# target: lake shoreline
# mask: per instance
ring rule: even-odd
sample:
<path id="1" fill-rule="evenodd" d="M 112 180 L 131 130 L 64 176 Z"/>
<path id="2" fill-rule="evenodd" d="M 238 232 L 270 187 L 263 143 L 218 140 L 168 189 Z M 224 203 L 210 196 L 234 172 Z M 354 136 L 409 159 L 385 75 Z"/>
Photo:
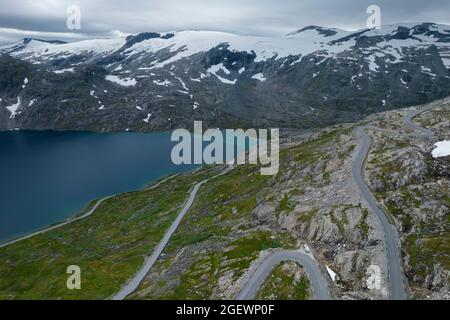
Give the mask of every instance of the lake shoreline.
<path id="1" fill-rule="evenodd" d="M 18 242 L 24 240 L 28 239 L 33 237 L 47 232 L 53 230 L 57 229 L 71 223 L 87 218 L 91 215 L 94 214 L 99 205 L 103 202 L 109 199 L 126 194 L 136 192 L 140 192 L 153 189 L 157 187 L 161 184 L 179 175 L 179 173 L 175 173 L 177 174 L 172 174 L 163 176 L 151 182 L 148 182 L 146 187 L 134 190 L 126 191 L 122 193 L 112 195 L 99 199 L 94 199 L 89 202 L 81 212 L 76 213 L 72 216 L 62 221 L 53 223 L 49 225 L 38 230 L 34 230 L 30 232 L 8 240 L 0 242 L 0 249 Z M 202 168 L 202 166 L 191 171 L 183 172 L 186 173 L 192 173 Z"/>

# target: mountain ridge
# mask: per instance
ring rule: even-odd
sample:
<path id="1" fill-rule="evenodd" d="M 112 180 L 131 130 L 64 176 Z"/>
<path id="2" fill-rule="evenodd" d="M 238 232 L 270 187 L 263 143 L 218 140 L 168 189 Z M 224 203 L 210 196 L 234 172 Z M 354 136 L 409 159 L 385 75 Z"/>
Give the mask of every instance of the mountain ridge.
<path id="1" fill-rule="evenodd" d="M 17 43 L 0 47 L 0 72 L 0 84 L 0 131 L 16 128 L 27 129 L 85 130 L 100 131 L 153 131 L 192 126 L 193 120 L 203 120 L 207 126 L 271 126 L 304 128 L 328 126 L 334 123 L 357 120 L 371 113 L 428 102 L 450 94 L 450 26 L 428 23 L 385 26 L 380 30 L 363 29 L 354 32 L 314 26 L 309 26 L 282 37 L 241 36 L 217 31 L 183 31 L 163 33 L 149 32 L 117 38 L 86 40 L 69 43 L 40 42 L 31 40 L 24 44 Z M 23 71 L 10 69 L 11 63 L 26 66 Z"/>

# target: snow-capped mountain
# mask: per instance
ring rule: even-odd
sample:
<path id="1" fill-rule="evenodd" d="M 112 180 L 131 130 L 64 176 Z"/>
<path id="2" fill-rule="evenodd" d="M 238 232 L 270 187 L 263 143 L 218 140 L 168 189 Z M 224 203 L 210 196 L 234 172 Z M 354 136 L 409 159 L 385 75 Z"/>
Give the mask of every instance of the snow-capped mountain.
<path id="1" fill-rule="evenodd" d="M 0 47 L 0 129 L 23 128 L 29 129 L 130 130 L 148 131 L 168 129 L 182 126 L 191 127 L 193 120 L 204 120 L 211 126 L 251 126 L 311 127 L 358 119 L 369 113 L 426 102 L 450 94 L 450 26 L 424 23 L 386 26 L 378 30 L 362 30 L 354 32 L 313 26 L 307 27 L 278 38 L 240 36 L 224 32 L 184 31 L 165 33 L 143 33 L 121 38 L 89 40 L 71 43 L 25 39 L 17 43 Z"/>

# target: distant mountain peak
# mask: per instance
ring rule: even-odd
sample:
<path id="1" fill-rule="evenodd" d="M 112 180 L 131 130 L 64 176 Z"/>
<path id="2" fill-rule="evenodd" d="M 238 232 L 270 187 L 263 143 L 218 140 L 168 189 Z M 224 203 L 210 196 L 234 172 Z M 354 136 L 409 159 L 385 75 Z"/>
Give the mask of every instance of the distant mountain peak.
<path id="1" fill-rule="evenodd" d="M 319 34 L 324 36 L 327 37 L 332 36 L 338 33 L 335 29 L 329 28 L 320 27 L 320 26 L 311 25 L 295 31 L 286 35 L 286 36 L 290 36 L 295 35 L 302 33 L 306 31 L 312 30 L 316 30 Z"/>
<path id="2" fill-rule="evenodd" d="M 67 43 L 67 42 L 59 40 L 46 40 L 34 38 L 30 38 L 26 37 L 28 38 L 23 38 L 21 42 L 24 44 L 28 44 L 29 43 L 32 41 L 36 41 L 45 43 L 56 44 L 63 44 Z"/>
<path id="3" fill-rule="evenodd" d="M 155 32 L 143 32 L 134 35 L 130 35 L 126 37 L 126 42 L 123 48 L 124 49 L 131 47 L 136 44 L 146 40 L 155 39 L 157 38 L 162 39 L 168 39 L 174 36 L 174 34 L 173 33 L 169 33 L 163 34 Z"/>

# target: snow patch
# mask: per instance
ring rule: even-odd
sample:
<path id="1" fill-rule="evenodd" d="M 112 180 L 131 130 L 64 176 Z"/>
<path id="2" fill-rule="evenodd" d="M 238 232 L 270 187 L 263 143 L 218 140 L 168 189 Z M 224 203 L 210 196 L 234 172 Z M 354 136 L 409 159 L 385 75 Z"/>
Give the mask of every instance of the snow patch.
<path id="1" fill-rule="evenodd" d="M 150 119 L 152 115 L 151 113 L 147 114 L 147 117 L 144 119 L 143 120 L 144 122 L 149 123 Z"/>
<path id="2" fill-rule="evenodd" d="M 189 93 L 189 90 L 185 83 L 181 78 L 177 77 L 177 78 L 181 84 L 184 90 L 185 91 Z"/>
<path id="3" fill-rule="evenodd" d="M 437 158 L 449 156 L 450 154 L 450 141 L 446 141 L 443 141 L 435 143 L 435 148 L 432 152 L 432 154 L 433 158 Z"/>
<path id="4" fill-rule="evenodd" d="M 326 265 L 326 269 L 329 275 L 333 282 L 337 281 L 336 280 L 336 278 L 337 274 L 327 266 Z"/>
<path id="5" fill-rule="evenodd" d="M 290 63 L 290 66 L 292 66 L 300 62 L 301 62 L 301 61 L 303 57 L 301 55 L 300 57 Z M 314 61 L 312 60 L 314 59 L 310 59 L 310 62 Z"/>
<path id="6" fill-rule="evenodd" d="M 23 82 L 22 89 L 24 89 L 29 81 L 27 77 L 26 77 Z"/>
<path id="7" fill-rule="evenodd" d="M 163 81 L 153 80 L 153 83 L 160 86 L 168 86 L 172 83 L 170 81 L 166 79 L 166 80 Z"/>
<path id="8" fill-rule="evenodd" d="M 121 78 L 117 76 L 113 75 L 108 75 L 104 78 L 109 81 L 117 84 L 123 86 L 127 87 L 131 86 L 135 86 L 137 82 L 136 79 L 132 78 Z"/>
<path id="9" fill-rule="evenodd" d="M 61 74 L 67 72 L 74 72 L 74 68 L 69 68 L 65 69 L 55 70 L 52 72 L 56 74 Z"/>
<path id="10" fill-rule="evenodd" d="M 11 113 L 10 117 L 11 119 L 15 118 L 15 117 L 18 113 L 17 114 L 17 109 L 19 108 L 21 104 L 21 100 L 20 97 L 17 97 L 17 103 L 14 104 L 6 107 Z"/>
<path id="11" fill-rule="evenodd" d="M 229 80 L 218 75 L 217 73 L 220 71 L 224 72 L 227 76 L 228 75 L 231 73 L 223 64 L 224 63 L 219 63 L 221 64 L 214 65 L 210 67 L 207 71 L 207 72 L 216 76 L 222 83 L 229 84 L 236 84 L 237 80 L 238 79 L 233 80 Z"/>
<path id="12" fill-rule="evenodd" d="M 29 107 L 33 105 L 37 100 L 38 99 L 32 99 L 29 103 L 28 105 Z"/>
<path id="13" fill-rule="evenodd" d="M 369 64 L 369 70 L 373 71 L 374 72 L 379 72 L 379 66 L 376 64 L 375 59 L 376 59 L 374 55 L 373 55 L 369 57 L 367 61 Z"/>
<path id="14" fill-rule="evenodd" d="M 431 69 L 427 67 L 421 66 L 421 72 L 429 75 L 433 77 L 437 77 L 437 75 L 431 72 Z"/>
<path id="15" fill-rule="evenodd" d="M 266 79 L 263 74 L 264 73 L 259 73 L 254 75 L 250 78 L 258 80 L 262 82 L 266 81 Z"/>

